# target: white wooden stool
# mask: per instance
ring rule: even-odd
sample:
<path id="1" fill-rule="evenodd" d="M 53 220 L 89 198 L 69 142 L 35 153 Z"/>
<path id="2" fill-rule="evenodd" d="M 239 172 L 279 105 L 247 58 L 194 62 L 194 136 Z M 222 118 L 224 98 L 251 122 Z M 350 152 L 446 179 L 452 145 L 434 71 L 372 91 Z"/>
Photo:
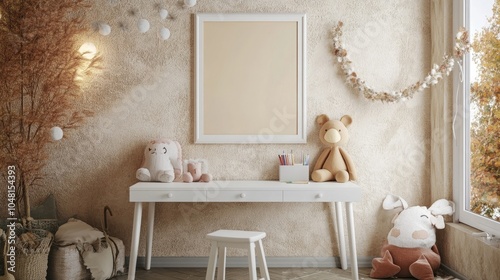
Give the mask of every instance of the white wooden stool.
<path id="1" fill-rule="evenodd" d="M 262 243 L 262 239 L 266 236 L 265 232 L 230 230 L 217 230 L 217 231 L 207 234 L 206 238 L 211 240 L 211 247 L 208 266 L 206 276 L 206 280 L 215 280 L 215 270 L 218 261 L 218 267 L 217 280 L 225 280 L 226 254 L 226 248 L 228 247 L 248 249 L 249 271 L 250 280 L 257 280 L 256 263 L 256 256 L 259 263 L 259 269 L 261 278 L 258 279 L 270 280 L 266 262 Z M 255 253 L 255 249 L 257 246 L 257 256 Z"/>

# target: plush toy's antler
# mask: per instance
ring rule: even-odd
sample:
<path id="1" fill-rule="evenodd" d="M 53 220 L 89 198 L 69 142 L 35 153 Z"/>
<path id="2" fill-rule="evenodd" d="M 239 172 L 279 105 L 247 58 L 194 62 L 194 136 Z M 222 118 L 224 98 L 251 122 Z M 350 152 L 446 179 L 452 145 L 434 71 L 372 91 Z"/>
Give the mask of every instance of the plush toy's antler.
<path id="1" fill-rule="evenodd" d="M 439 199 L 433 203 L 429 209 L 433 215 L 450 215 L 454 213 L 454 203 L 445 199 Z"/>
<path id="2" fill-rule="evenodd" d="M 442 215 L 450 215 L 454 213 L 454 203 L 445 199 L 439 199 L 433 203 L 429 209 L 428 209 L 435 218 L 431 217 L 431 221 L 435 226 L 435 227 L 439 229 L 444 229 L 445 225 L 444 219 Z"/>
<path id="3" fill-rule="evenodd" d="M 401 210 L 408 208 L 408 204 L 403 198 L 389 194 L 385 198 L 382 205 L 383 209 L 388 210 L 396 209 L 398 208 L 402 208 Z"/>

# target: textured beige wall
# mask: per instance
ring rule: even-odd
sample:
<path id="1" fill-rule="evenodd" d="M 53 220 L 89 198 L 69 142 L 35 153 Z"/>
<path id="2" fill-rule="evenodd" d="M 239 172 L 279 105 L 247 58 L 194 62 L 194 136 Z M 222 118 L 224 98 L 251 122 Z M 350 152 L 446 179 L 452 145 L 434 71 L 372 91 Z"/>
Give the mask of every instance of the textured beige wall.
<path id="1" fill-rule="evenodd" d="M 95 32 L 80 40 L 94 42 L 103 57 L 103 69 L 89 81 L 81 105 L 95 110 L 95 116 L 84 125 L 71 133 L 68 138 L 51 146 L 52 151 L 45 184 L 33 197 L 35 205 L 50 193 L 55 193 L 60 219 L 66 219 L 75 215 L 99 228 L 104 205 L 110 206 L 114 214 L 109 220 L 111 235 L 121 238 L 129 249 L 134 205 L 128 202 L 128 187 L 137 181 L 134 175 L 141 162 L 143 146 L 150 139 L 161 136 L 177 140 L 182 144 L 184 158 L 207 158 L 214 179 L 277 179 L 278 170 L 276 154 L 284 149 L 304 152 L 316 156 L 321 148 L 314 120 L 317 115 L 325 113 L 334 118 L 350 113 L 354 122 L 350 128 L 351 140 L 346 147 L 358 168 L 359 183 L 364 189 L 363 200 L 355 209 L 359 256 L 376 256 L 390 226 L 392 214 L 381 211 L 381 201 L 388 192 L 401 195 L 412 205 L 430 205 L 429 174 L 429 92 L 425 92 L 406 102 L 395 104 L 372 103 L 357 95 L 345 84 L 331 53 L 331 28 L 340 20 L 345 22 L 344 35 L 355 68 L 366 81 L 378 89 L 399 89 L 424 77 L 430 66 L 429 1 L 367 1 L 363 0 L 311 1 L 260 0 L 254 1 L 215 1 L 201 0 L 192 8 L 184 8 L 176 1 L 161 1 L 160 5 L 170 11 L 174 19 L 160 20 L 157 1 L 123 0 L 95 0 L 96 5 L 87 13 L 89 25 L 102 21 L 111 25 L 112 31 L 108 37 Z M 194 119 L 193 14 L 199 12 L 223 12 L 307 13 L 307 144 L 295 145 L 195 145 L 193 141 Z M 263 230 L 267 232 L 266 253 L 270 256 L 339 256 L 332 221 L 333 207 L 329 204 L 268 204 L 254 203 L 200 204 L 181 203 L 157 205 L 153 256 L 207 256 L 209 249 L 203 235 L 213 230 L 223 228 Z M 145 34 L 138 33 L 136 22 L 142 17 L 150 21 L 151 29 Z M 173 35 L 166 41 L 158 40 L 157 31 L 160 26 L 168 27 Z M 141 237 L 140 255 L 144 255 L 144 233 Z"/>

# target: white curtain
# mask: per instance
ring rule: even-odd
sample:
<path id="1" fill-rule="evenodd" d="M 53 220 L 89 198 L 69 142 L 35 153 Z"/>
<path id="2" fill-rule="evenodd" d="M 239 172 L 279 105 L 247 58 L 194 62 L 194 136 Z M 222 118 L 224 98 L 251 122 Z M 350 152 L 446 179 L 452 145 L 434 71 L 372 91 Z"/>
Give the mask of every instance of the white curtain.
<path id="1" fill-rule="evenodd" d="M 431 143 L 430 147 L 431 157 L 431 198 L 432 202 L 441 198 L 452 199 L 452 147 L 453 143 L 452 139 L 453 105 L 453 97 L 452 74 L 440 83 L 431 87 Z M 439 64 L 442 60 L 444 53 L 451 53 L 454 41 L 452 22 L 453 10 L 452 1 L 446 0 L 431 0 L 431 63 Z M 455 67 L 454 71 L 458 71 Z"/>

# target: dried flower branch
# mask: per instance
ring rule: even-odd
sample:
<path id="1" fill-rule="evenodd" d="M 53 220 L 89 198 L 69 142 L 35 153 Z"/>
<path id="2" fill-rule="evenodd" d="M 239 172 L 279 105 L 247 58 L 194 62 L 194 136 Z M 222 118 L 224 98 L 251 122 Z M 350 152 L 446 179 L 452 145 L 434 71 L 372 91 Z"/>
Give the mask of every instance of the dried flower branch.
<path id="1" fill-rule="evenodd" d="M 7 170 L 6 166 L 14 165 L 16 169 L 16 195 L 19 217 L 30 218 L 30 208 L 29 193 L 31 188 L 38 185 L 44 177 L 42 170 L 47 160 L 47 144 L 52 142 L 49 132 L 52 127 L 58 126 L 64 129 L 73 128 L 82 122 L 90 114 L 79 106 L 78 102 L 81 92 L 81 81 L 75 78 L 80 75 L 85 75 L 95 68 L 98 56 L 90 60 L 83 57 L 78 51 L 77 36 L 88 31 L 83 22 L 83 11 L 89 6 L 86 0 L 1 0 L 0 6 L 0 99 L 0 168 Z M 24 202 L 24 212 L 20 208 L 21 202 Z M 83 65 L 90 65 L 83 69 Z"/>
<path id="2" fill-rule="evenodd" d="M 440 65 L 435 64 L 425 78 L 403 89 L 392 91 L 377 91 L 373 88 L 367 85 L 363 79 L 359 78 L 352 66 L 352 62 L 348 57 L 348 52 L 345 48 L 342 39 L 342 29 L 343 23 L 339 22 L 337 26 L 333 30 L 333 44 L 334 48 L 333 52 L 336 57 L 345 76 L 346 82 L 366 98 L 373 101 L 378 100 L 384 102 L 396 102 L 412 98 L 415 93 L 420 92 L 429 87 L 438 83 L 444 76 L 448 76 L 452 70 L 455 62 L 461 60 L 464 53 L 468 52 L 470 47 L 468 31 L 463 28 L 460 29 L 456 37 L 456 42 L 454 48 L 453 55 L 445 54 Z"/>

